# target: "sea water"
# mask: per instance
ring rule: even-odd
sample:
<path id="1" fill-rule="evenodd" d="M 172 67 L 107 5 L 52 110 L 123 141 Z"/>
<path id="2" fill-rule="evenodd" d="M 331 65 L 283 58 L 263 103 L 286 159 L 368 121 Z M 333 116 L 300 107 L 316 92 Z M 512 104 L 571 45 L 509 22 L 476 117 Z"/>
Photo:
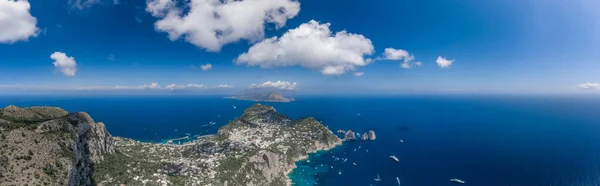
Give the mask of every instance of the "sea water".
<path id="1" fill-rule="evenodd" d="M 308 160 L 296 162 L 298 168 L 288 175 L 296 185 L 397 185 L 396 176 L 401 180 L 403 186 L 420 185 L 426 186 L 451 185 L 450 179 L 457 178 L 465 181 L 469 185 L 504 186 L 593 186 L 600 185 L 600 110 L 600 97 L 582 96 L 488 95 L 434 95 L 430 96 L 344 97 L 299 97 L 295 103 L 264 103 L 272 105 L 281 113 L 293 118 L 314 117 L 335 132 L 340 129 L 363 133 L 369 130 L 376 131 L 377 139 L 373 141 L 350 141 L 329 151 L 311 154 Z M 245 109 L 255 102 L 234 100 L 213 96 L 106 96 L 102 97 L 34 96 L 26 97 L 5 96 L 0 98 L 0 106 L 11 104 L 20 106 L 48 105 L 61 107 L 71 112 L 80 111 L 88 112 L 95 120 L 104 122 L 111 134 L 145 141 L 158 142 L 188 135 L 196 136 L 216 133 L 218 128 L 241 115 Z M 399 158 L 399 163 L 390 159 L 391 154 Z M 380 182 L 374 180 L 378 175 L 382 178 Z"/>

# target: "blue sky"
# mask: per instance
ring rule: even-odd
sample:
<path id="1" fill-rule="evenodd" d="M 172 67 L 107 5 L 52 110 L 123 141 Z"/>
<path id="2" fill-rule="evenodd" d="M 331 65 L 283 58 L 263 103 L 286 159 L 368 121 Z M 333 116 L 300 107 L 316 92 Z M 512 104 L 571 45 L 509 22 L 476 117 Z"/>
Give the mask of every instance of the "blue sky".
<path id="1" fill-rule="evenodd" d="M 29 0 L 29 14 L 35 18 L 33 22 L 21 13 L 8 14 L 11 19 L 0 17 L 0 58 L 0 91 L 6 93 L 91 93 L 100 91 L 141 93 L 150 89 L 151 83 L 157 83 L 161 93 L 173 93 L 175 89 L 198 89 L 189 92 L 212 94 L 240 92 L 253 84 L 284 89 L 295 82 L 293 89 L 306 94 L 384 94 L 446 92 L 493 93 L 567 93 L 600 92 L 600 14 L 597 10 L 600 1 L 590 0 L 382 0 L 375 1 L 353 0 L 258 0 L 236 9 L 228 4 L 212 5 L 221 11 L 209 16 L 187 13 L 207 7 L 201 4 L 210 0 L 190 0 L 200 5 L 190 5 L 189 1 L 161 0 L 79 0 L 61 1 Z M 0 11 L 13 13 L 18 6 L 0 3 Z M 437 63 L 439 57 L 454 61 L 450 64 Z M 70 57 L 76 62 L 74 67 L 62 62 Z M 32 24 L 36 27 L 14 27 L 16 20 L 22 25 Z M 64 58 L 51 58 L 55 52 L 64 53 Z M 263 11 L 278 19 L 261 18 Z M 179 22 L 168 15 L 172 13 L 175 18 L 185 18 L 187 22 Z M 213 68 L 202 70 L 200 65 L 211 64 Z M 323 28 L 330 30 L 331 34 L 323 36 Z M 296 36 L 309 30 L 312 35 Z M 344 29 L 347 34 L 335 35 Z M 63 66 L 53 64 L 58 59 Z M 180 35 L 172 39 L 168 35 Z M 218 40 L 215 45 L 211 38 Z M 387 53 L 386 48 L 394 49 Z"/>

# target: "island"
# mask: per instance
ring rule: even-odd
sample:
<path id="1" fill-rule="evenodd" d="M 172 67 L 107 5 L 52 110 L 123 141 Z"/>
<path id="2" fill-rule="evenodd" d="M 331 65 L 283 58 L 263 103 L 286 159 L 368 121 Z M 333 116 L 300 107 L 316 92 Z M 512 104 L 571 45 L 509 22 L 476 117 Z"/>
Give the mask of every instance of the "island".
<path id="1" fill-rule="evenodd" d="M 306 158 L 309 153 L 330 149 L 341 144 L 342 140 L 335 135 L 326 127 L 312 117 L 293 120 L 279 113 L 271 106 L 256 104 L 245 110 L 239 118 L 220 128 L 217 134 L 203 137 L 181 145 L 140 142 L 132 139 L 111 136 L 101 121 L 97 123 L 85 112 L 69 113 L 59 108 L 51 107 L 38 107 L 22 108 L 10 106 L 0 110 L 0 183 L 10 185 L 224 185 L 292 185 L 287 175 L 295 168 L 295 162 Z"/>
<path id="2" fill-rule="evenodd" d="M 225 97 L 228 98 L 240 100 L 261 101 L 264 102 L 289 102 L 294 101 L 294 98 L 289 98 L 284 96 L 280 93 L 276 92 L 250 92 L 252 93 L 247 93 L 237 96 Z"/>

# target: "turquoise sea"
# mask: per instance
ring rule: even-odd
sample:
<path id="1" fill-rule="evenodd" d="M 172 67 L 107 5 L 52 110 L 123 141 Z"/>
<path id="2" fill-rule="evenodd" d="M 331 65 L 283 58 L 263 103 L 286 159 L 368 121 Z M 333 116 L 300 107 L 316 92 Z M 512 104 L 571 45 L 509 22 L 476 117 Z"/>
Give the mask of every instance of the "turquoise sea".
<path id="1" fill-rule="evenodd" d="M 358 141 L 348 142 L 330 151 L 324 151 L 311 155 L 307 161 L 300 161 L 290 176 L 296 185 L 397 185 L 396 176 L 404 186 L 426 186 L 453 185 L 448 179 L 457 178 L 466 181 L 466 185 L 507 186 L 600 186 L 600 97 L 555 95 L 444 95 L 412 96 L 337 97 L 314 96 L 298 97 L 295 103 L 264 103 L 272 105 L 280 112 L 293 118 L 313 116 L 334 131 L 341 129 L 362 132 L 373 129 L 377 135 L 376 141 Z M 91 96 L 87 97 L 49 96 L 1 96 L 0 103 L 2 107 L 12 104 L 20 106 L 48 105 L 61 107 L 71 112 L 86 111 L 97 121 L 103 121 L 113 135 L 127 137 L 145 141 L 159 142 L 188 135 L 199 135 L 214 134 L 218 128 L 241 114 L 244 110 L 255 102 L 232 100 L 214 96 L 207 97 L 195 96 Z M 391 154 L 399 158 L 399 163 L 390 159 Z M 373 179 L 378 175 L 382 179 L 379 183 Z"/>

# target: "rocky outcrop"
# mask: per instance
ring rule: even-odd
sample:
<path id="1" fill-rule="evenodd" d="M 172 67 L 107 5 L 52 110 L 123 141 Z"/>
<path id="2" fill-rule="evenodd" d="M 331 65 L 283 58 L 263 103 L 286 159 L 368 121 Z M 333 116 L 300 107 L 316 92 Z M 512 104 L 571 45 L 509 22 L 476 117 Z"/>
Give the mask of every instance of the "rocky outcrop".
<path id="1" fill-rule="evenodd" d="M 338 132 L 336 133 L 343 134 L 346 132 L 344 130 L 340 129 L 336 131 Z"/>
<path id="2" fill-rule="evenodd" d="M 369 130 L 368 135 L 368 139 L 371 140 L 375 140 L 376 138 L 375 132 L 373 130 Z"/>
<path id="3" fill-rule="evenodd" d="M 62 109 L 54 107 L 40 107 L 20 108 L 12 105 L 0 110 L 0 135 L 0 159 L 6 159 L 6 166 L 0 166 L 0 183 L 10 185 L 44 185 L 44 183 L 52 185 L 93 185 L 92 174 L 93 163 L 101 163 L 105 156 L 115 152 L 111 136 L 102 123 L 95 123 L 87 113 L 79 112 L 70 114 Z M 22 175 L 32 175 L 27 179 Z"/>
<path id="4" fill-rule="evenodd" d="M 356 138 L 355 134 L 352 130 L 348 130 L 344 135 L 344 140 L 355 140 Z"/>
<path id="5" fill-rule="evenodd" d="M 364 140 L 375 140 L 376 138 L 375 132 L 373 130 L 369 130 L 368 132 L 363 134 L 361 139 Z"/>

